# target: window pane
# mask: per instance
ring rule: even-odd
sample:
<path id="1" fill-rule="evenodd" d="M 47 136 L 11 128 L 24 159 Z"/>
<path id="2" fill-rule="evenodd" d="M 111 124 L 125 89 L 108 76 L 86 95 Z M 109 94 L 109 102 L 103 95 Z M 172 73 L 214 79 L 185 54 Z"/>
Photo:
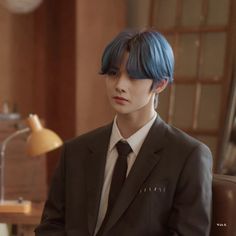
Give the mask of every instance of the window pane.
<path id="1" fill-rule="evenodd" d="M 159 28 L 170 28 L 174 26 L 175 24 L 176 6 L 176 0 L 158 0 L 154 1 L 154 17 L 153 21 L 154 25 L 158 27 Z"/>
<path id="2" fill-rule="evenodd" d="M 224 69 L 225 50 L 226 46 L 226 37 L 225 33 L 208 33 L 203 36 L 202 54 L 201 58 L 200 75 L 202 77 L 210 77 L 215 80 L 216 80 L 221 76 L 223 75 Z"/>
<path id="3" fill-rule="evenodd" d="M 163 120 L 165 120 L 167 123 L 168 119 L 169 103 L 170 87 L 169 85 L 159 96 L 159 100 L 157 110 L 158 114 L 159 113 Z"/>
<path id="4" fill-rule="evenodd" d="M 221 100 L 221 85 L 203 85 L 202 87 L 200 103 L 198 118 L 198 128 L 203 129 L 218 129 Z"/>
<path id="5" fill-rule="evenodd" d="M 226 25 L 228 21 L 229 12 L 230 0 L 209 0 L 209 6 L 207 22 L 208 25 Z M 234 1 L 236 0 L 232 0 Z"/>
<path id="6" fill-rule="evenodd" d="M 191 77 L 195 77 L 197 72 L 197 59 L 199 42 L 197 34 L 185 34 L 180 36 L 179 40 L 179 44 L 177 48 L 177 55 L 176 68 L 175 72 L 177 76 Z"/>
<path id="7" fill-rule="evenodd" d="M 196 26 L 200 25 L 201 20 L 202 2 L 201 0 L 183 0 L 182 17 L 181 22 L 183 26 Z"/>
<path id="8" fill-rule="evenodd" d="M 191 128 L 192 126 L 193 116 L 193 112 L 195 96 L 195 86 L 193 85 L 176 85 L 175 98 L 174 114 L 173 119 L 173 124 L 178 127 L 183 128 Z"/>

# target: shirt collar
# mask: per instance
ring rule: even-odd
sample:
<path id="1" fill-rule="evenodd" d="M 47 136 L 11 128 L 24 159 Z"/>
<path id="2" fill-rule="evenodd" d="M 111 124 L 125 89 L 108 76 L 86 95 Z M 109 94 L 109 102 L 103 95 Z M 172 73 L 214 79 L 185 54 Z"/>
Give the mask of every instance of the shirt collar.
<path id="1" fill-rule="evenodd" d="M 140 149 L 149 131 L 157 116 L 157 115 L 156 111 L 155 113 L 151 120 L 149 121 L 141 128 L 128 138 L 126 139 L 122 136 L 117 125 L 116 119 L 117 121 L 117 115 L 114 119 L 111 136 L 110 138 L 110 142 L 108 151 L 110 152 L 114 147 L 118 141 L 123 140 L 127 142 L 130 146 L 135 154 L 136 155 L 138 155 Z"/>

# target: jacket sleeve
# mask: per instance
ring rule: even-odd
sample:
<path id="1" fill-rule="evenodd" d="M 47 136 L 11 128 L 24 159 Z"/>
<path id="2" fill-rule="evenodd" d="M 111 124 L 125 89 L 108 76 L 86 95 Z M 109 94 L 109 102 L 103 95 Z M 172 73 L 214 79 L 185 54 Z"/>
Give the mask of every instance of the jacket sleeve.
<path id="1" fill-rule="evenodd" d="M 66 150 L 65 145 L 64 145 L 61 156 L 54 174 L 49 192 L 49 194 L 45 204 L 40 224 L 36 227 L 35 231 L 35 235 L 38 236 L 64 236 L 65 234 L 64 225 L 65 227 L 65 156 Z"/>
<path id="2" fill-rule="evenodd" d="M 208 236 L 209 234 L 211 223 L 212 190 L 212 156 L 210 151 L 208 147 L 203 144 L 199 144 L 198 146 L 193 149 L 186 160 L 181 173 L 178 183 L 175 195 L 173 206 L 169 220 L 168 225 L 169 231 L 169 235 L 174 236 L 180 235 L 183 236 Z"/>

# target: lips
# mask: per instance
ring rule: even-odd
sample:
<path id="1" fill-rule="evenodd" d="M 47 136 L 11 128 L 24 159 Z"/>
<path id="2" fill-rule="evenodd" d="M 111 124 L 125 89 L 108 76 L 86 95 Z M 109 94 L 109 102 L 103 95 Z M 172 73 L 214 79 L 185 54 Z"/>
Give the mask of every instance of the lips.
<path id="1" fill-rule="evenodd" d="M 122 97 L 116 96 L 114 96 L 113 99 L 123 101 L 128 101 L 128 100 Z"/>
<path id="2" fill-rule="evenodd" d="M 122 97 L 118 96 L 115 96 L 111 98 L 115 99 L 114 100 L 116 104 L 120 105 L 124 105 L 128 102 L 130 102 L 128 100 Z"/>

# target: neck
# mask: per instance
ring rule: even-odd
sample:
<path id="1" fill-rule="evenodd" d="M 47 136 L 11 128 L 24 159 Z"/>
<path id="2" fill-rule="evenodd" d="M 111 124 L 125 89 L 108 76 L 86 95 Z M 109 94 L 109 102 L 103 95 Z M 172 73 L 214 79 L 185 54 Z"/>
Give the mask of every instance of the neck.
<path id="1" fill-rule="evenodd" d="M 141 128 L 152 119 L 155 114 L 155 110 L 154 108 L 148 112 L 142 112 L 141 115 L 138 111 L 134 113 L 130 114 L 118 114 L 117 117 L 117 125 L 121 134 L 124 138 L 128 138 L 129 137 Z"/>

